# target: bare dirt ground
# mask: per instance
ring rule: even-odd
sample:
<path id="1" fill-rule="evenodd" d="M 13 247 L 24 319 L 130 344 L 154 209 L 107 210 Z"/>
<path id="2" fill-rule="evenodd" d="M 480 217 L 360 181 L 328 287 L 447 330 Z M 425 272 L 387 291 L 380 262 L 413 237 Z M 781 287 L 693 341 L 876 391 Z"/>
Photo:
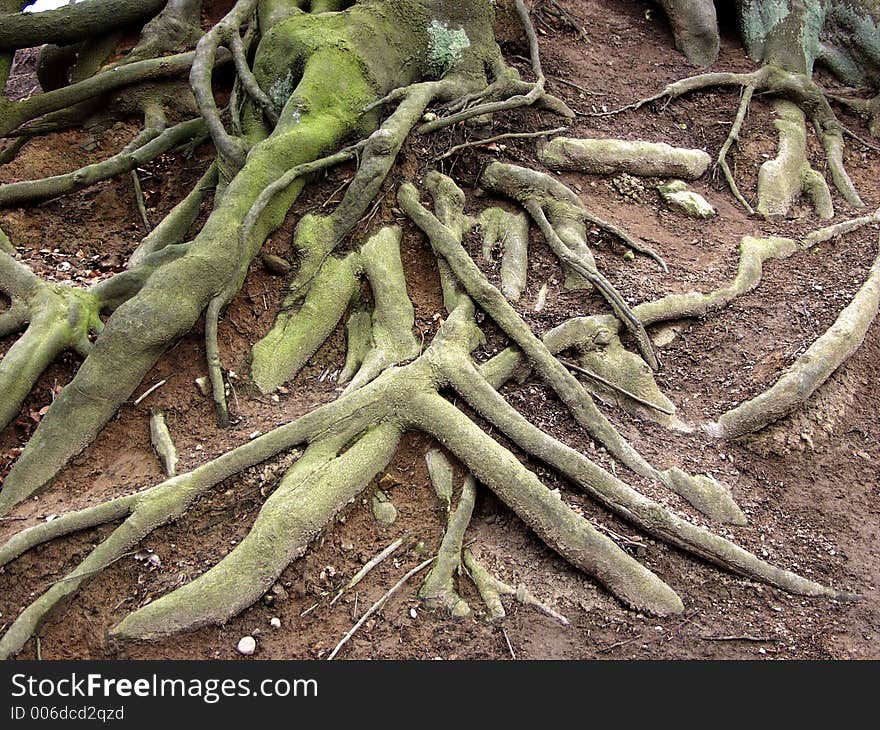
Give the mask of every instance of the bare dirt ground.
<path id="1" fill-rule="evenodd" d="M 489 625 L 481 614 L 458 622 L 421 607 L 414 580 L 358 633 L 341 653 L 344 658 L 752 658 L 880 658 L 880 424 L 880 325 L 874 324 L 863 346 L 799 412 L 753 437 L 731 443 L 717 443 L 699 431 L 683 436 L 608 407 L 606 413 L 657 464 L 710 472 L 730 485 L 751 525 L 722 531 L 751 550 L 820 581 L 861 593 L 865 600 L 851 604 L 798 597 L 728 574 L 648 539 L 599 509 L 536 462 L 528 465 L 593 521 L 638 543 L 626 546 L 683 596 L 685 615 L 660 620 L 629 611 L 541 544 L 505 506 L 483 489 L 467 538 L 476 554 L 509 583 L 523 585 L 573 622 L 570 628 L 514 603 L 502 625 Z M 385 545 L 405 534 L 435 550 L 441 535 L 441 519 L 423 460 L 431 440 L 411 434 L 388 470 L 399 518 L 390 528 L 377 525 L 368 506 L 370 491 L 326 531 L 308 555 L 286 568 L 274 592 L 227 624 L 149 644 L 114 644 L 105 634 L 125 613 L 206 570 L 243 538 L 273 481 L 263 466 L 218 487 L 178 522 L 151 535 L 143 546 L 161 556 L 159 568 L 127 555 L 92 580 L 41 629 L 42 658 L 238 658 L 235 645 L 245 633 L 258 636 L 257 659 L 322 658 L 361 614 L 422 556 L 402 550 L 338 603 L 328 605 L 334 591 Z M 205 373 L 202 331 L 178 341 L 148 375 L 137 395 L 163 379 L 165 383 L 139 404 L 129 403 L 54 485 L 0 523 L 0 540 L 49 515 L 93 504 L 161 480 L 160 465 L 148 442 L 149 409 L 163 407 L 185 470 L 335 397 L 333 375 L 344 359 L 344 334 L 339 330 L 276 400 L 248 388 L 246 356 L 252 344 L 270 328 L 284 283 L 257 263 L 219 328 L 223 361 L 239 373 L 234 402 L 240 421 L 228 432 L 215 428 L 211 401 L 198 393 L 193 380 Z M 690 424 L 706 420 L 765 389 L 832 322 L 860 285 L 877 251 L 878 230 L 870 227 L 807 254 L 767 264 L 761 286 L 717 315 L 695 323 L 664 349 L 658 382 Z M 625 197 L 608 177 L 563 176 L 595 212 L 638 235 L 661 252 L 671 268 L 667 276 L 644 256 L 628 262 L 617 245 L 597 236 L 594 249 L 601 268 L 633 304 L 669 292 L 710 289 L 734 276 L 740 237 L 749 234 L 797 235 L 819 225 L 809 207 L 797 208 L 787 220 L 769 222 L 744 214 L 722 182 L 704 178 L 693 186 L 718 208 L 719 217 L 698 224 L 665 208 L 651 179 Z M 585 38 L 540 12 L 541 49 L 550 89 L 579 111 L 618 107 L 697 71 L 674 49 L 669 27 L 656 8 L 644 1 L 560 0 L 584 24 Z M 0 223 L 26 260 L 44 277 L 85 282 L 118 270 L 143 234 L 128 176 L 37 207 L 0 211 Z M 718 152 L 737 108 L 737 94 L 720 90 L 610 118 L 579 117 L 571 135 L 655 140 Z M 110 526 L 39 547 L 0 571 L 0 628 L 77 563 Z M 137 130 L 119 122 L 106 128 L 56 134 L 26 146 L 15 162 L 0 168 L 2 183 L 70 170 L 121 148 Z M 528 288 L 517 308 L 539 334 L 573 315 L 605 311 L 599 297 L 561 290 L 561 270 L 537 236 L 533 241 Z M 434 259 L 425 241 L 404 220 L 388 194 L 369 223 L 396 220 L 407 230 L 403 257 L 418 326 L 429 341 L 442 309 Z M 574 424 L 549 390 L 531 380 L 505 387 L 506 397 L 534 423 L 601 461 L 607 459 Z M 141 172 L 150 216 L 155 223 L 208 166 L 210 150 L 200 148 L 191 158 L 167 157 Z M 69 381 L 78 362 L 72 354 L 50 368 L 33 392 L 18 421 L 0 434 L 0 477 L 4 475 L 59 387 Z M 759 164 L 776 153 L 769 104 L 754 102 L 732 159 L 741 189 L 753 198 Z M 461 184 L 474 208 L 486 204 L 472 189 L 481 169 L 492 157 L 537 166 L 532 139 L 455 156 L 441 163 Z M 353 171 L 343 166 L 309 188 L 265 250 L 287 257 L 292 229 L 303 212 L 327 206 Z M 433 157 L 461 139 L 461 130 L 410 141 L 385 189 L 423 174 Z M 880 206 L 879 155 L 849 140 L 847 166 L 870 211 Z M 529 112 L 497 119 L 495 132 L 558 126 L 551 116 Z M 725 37 L 717 69 L 752 70 L 732 33 Z M 683 501 L 648 484 L 630 480 L 685 515 L 699 519 Z M 549 281 L 548 305 L 538 314 L 532 311 L 539 288 Z M 498 265 L 485 262 L 473 244 L 474 258 L 496 282 Z M 820 146 L 811 138 L 812 165 L 826 170 Z M 836 221 L 855 215 L 836 194 Z M 867 136 L 862 120 L 840 111 L 847 125 Z M 27 67 L 16 76 L 24 94 L 29 93 Z M 504 344 L 491 336 L 481 358 Z M 463 593 L 475 609 L 481 604 L 463 583 Z M 34 641 L 19 656 L 35 657 Z M 0 339 L 0 354 L 13 343 Z"/>

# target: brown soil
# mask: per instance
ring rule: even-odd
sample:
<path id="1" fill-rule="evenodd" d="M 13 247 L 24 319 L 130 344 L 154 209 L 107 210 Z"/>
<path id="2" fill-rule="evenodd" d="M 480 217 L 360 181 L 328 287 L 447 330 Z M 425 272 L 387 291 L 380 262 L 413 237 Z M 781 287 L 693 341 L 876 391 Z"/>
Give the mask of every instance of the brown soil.
<path id="1" fill-rule="evenodd" d="M 607 413 L 644 453 L 659 463 L 713 473 L 731 486 L 751 525 L 721 531 L 779 565 L 865 596 L 854 605 L 797 597 L 736 577 L 650 540 L 603 512 L 537 462 L 528 464 L 571 505 L 605 528 L 643 544 L 627 546 L 684 597 L 686 614 L 661 620 L 631 612 L 541 544 L 505 506 L 483 489 L 467 538 L 476 553 L 506 582 L 523 585 L 573 621 L 569 629 L 514 603 L 502 625 L 488 625 L 481 615 L 457 622 L 419 605 L 415 580 L 355 636 L 341 655 L 348 658 L 510 658 L 541 658 L 879 658 L 880 634 L 880 446 L 878 440 L 880 325 L 875 324 L 859 352 L 837 372 L 803 410 L 752 438 L 717 444 L 699 432 L 682 436 L 609 408 Z M 125 613 L 206 570 L 244 536 L 273 481 L 263 466 L 218 487 L 176 524 L 156 531 L 142 545 L 162 557 L 157 569 L 128 555 L 91 580 L 41 631 L 43 658 L 235 658 L 238 637 L 259 632 L 257 658 L 319 658 L 326 655 L 361 613 L 421 558 L 411 549 L 386 562 L 332 608 L 328 599 L 366 560 L 403 533 L 437 547 L 442 527 L 423 461 L 431 439 L 411 433 L 389 469 L 399 521 L 379 528 L 369 512 L 369 493 L 328 529 L 307 556 L 288 567 L 278 582 L 283 589 L 226 624 L 150 644 L 113 644 L 105 634 Z M 335 374 L 344 359 L 344 335 L 338 330 L 276 401 L 248 389 L 246 356 L 252 344 L 269 329 L 284 283 L 256 264 L 220 328 L 223 361 L 239 373 L 234 403 L 240 420 L 228 432 L 215 429 L 211 403 L 197 392 L 193 380 L 205 372 L 202 333 L 195 331 L 172 347 L 145 380 L 137 395 L 162 379 L 167 382 L 137 406 L 130 402 L 52 487 L 0 524 L 0 540 L 47 516 L 85 506 L 159 481 L 162 473 L 148 442 L 149 408 L 164 408 L 185 470 L 336 397 Z M 657 381 L 689 423 L 704 421 L 763 390 L 830 324 L 861 283 L 877 250 L 877 228 L 854 233 L 813 253 L 767 265 L 762 285 L 718 315 L 696 323 L 662 350 L 663 367 Z M 797 208 L 788 220 L 769 222 L 746 216 L 723 185 L 705 178 L 694 185 L 721 213 L 708 223 L 695 223 L 666 210 L 649 179 L 635 199 L 622 196 L 608 178 L 564 175 L 593 210 L 653 244 L 671 266 L 667 276 L 645 257 L 627 263 L 619 246 L 597 235 L 594 247 L 601 267 L 632 303 L 670 292 L 711 288 L 734 275 L 739 238 L 747 234 L 797 235 L 817 225 L 808 207 Z M 550 88 L 579 111 L 620 106 L 696 71 L 673 47 L 669 28 L 651 3 L 562 0 L 583 23 L 587 41 L 542 13 L 541 46 Z M 143 233 L 128 176 L 54 202 L 0 213 L 0 223 L 28 262 L 43 276 L 85 283 L 119 270 Z M 578 119 L 572 134 L 654 140 L 718 151 L 736 111 L 736 93 L 710 92 L 620 116 Z M 111 528 L 104 527 L 34 549 L 0 573 L 0 628 L 79 561 Z M 120 123 L 108 128 L 55 134 L 25 147 L 15 162 L 0 169 L 0 183 L 76 168 L 120 148 L 137 131 L 134 124 Z M 597 296 L 562 291 L 560 269 L 544 243 L 534 238 L 527 290 L 518 308 L 539 334 L 573 315 L 605 311 Z M 441 306 L 434 260 L 426 243 L 401 218 L 388 195 L 372 221 L 399 219 L 408 232 L 403 255 L 419 328 L 427 340 L 435 333 Z M 572 422 L 550 391 L 531 380 L 503 392 L 531 421 L 601 461 L 609 461 Z M 141 173 L 154 223 L 185 193 L 209 162 L 209 149 L 188 158 L 165 157 Z M 0 477 L 4 475 L 56 391 L 72 377 L 78 359 L 67 355 L 44 374 L 16 423 L 0 435 Z M 755 100 L 732 159 L 742 191 L 753 198 L 758 166 L 776 149 L 768 104 Z M 473 207 L 486 204 L 472 194 L 478 171 L 492 157 L 536 165 L 529 140 L 445 160 L 445 166 L 463 185 Z M 312 186 L 265 249 L 286 256 L 294 224 L 305 211 L 322 207 L 353 171 L 340 167 Z M 878 155 L 850 142 L 845 162 L 870 210 L 880 206 Z M 424 172 L 426 157 L 461 139 L 459 130 L 410 143 L 388 187 Z M 558 126 L 551 116 L 528 112 L 497 119 L 495 132 Z M 717 69 L 749 70 L 753 67 L 732 37 L 725 39 Z M 655 485 L 631 481 L 683 514 L 699 519 L 687 505 Z M 543 283 L 549 283 L 548 306 L 538 315 L 532 308 Z M 836 194 L 837 221 L 854 214 Z M 475 245 L 471 252 L 496 282 L 497 266 L 482 261 Z M 861 120 L 842 113 L 847 125 L 866 136 Z M 821 149 L 812 141 L 813 165 L 825 170 Z M 480 358 L 505 344 L 492 335 Z M 465 583 L 464 595 L 475 608 L 480 601 Z M 272 615 L 281 618 L 282 629 L 269 628 Z M 20 656 L 34 657 L 33 641 Z M 13 343 L 0 339 L 0 354 Z"/>

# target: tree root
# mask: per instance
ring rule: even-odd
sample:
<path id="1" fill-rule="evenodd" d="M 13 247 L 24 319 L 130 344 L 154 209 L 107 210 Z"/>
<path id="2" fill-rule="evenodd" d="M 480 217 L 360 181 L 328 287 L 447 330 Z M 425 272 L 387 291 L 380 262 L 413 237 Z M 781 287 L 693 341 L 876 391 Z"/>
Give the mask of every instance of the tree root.
<path id="1" fill-rule="evenodd" d="M 178 459 L 178 454 L 163 414 L 161 410 L 151 409 L 150 426 L 151 442 L 163 465 L 163 469 L 167 477 L 176 476 L 177 471 L 176 467 Z"/>
<path id="2" fill-rule="evenodd" d="M 356 292 L 357 277 L 362 270 L 376 278 L 381 278 L 380 268 L 391 265 L 396 272 L 393 286 L 400 290 L 400 267 L 390 260 L 382 263 L 370 261 L 374 253 L 378 254 L 384 246 L 350 254 L 341 260 L 331 256 L 338 243 L 355 227 L 377 193 L 391 168 L 405 139 L 432 99 L 447 86 L 443 81 L 415 85 L 406 92 L 397 109 L 364 144 L 361 164 L 337 209 L 329 216 L 303 216 L 294 235 L 294 245 L 300 252 L 300 266 L 271 331 L 253 347 L 251 373 L 255 383 L 262 392 L 270 392 L 297 374 L 341 319 L 349 302 Z M 354 338 L 341 382 L 356 378 L 356 370 L 364 370 L 354 388 L 376 376 L 376 366 L 382 358 L 408 359 L 418 354 L 418 346 L 407 340 L 405 322 L 412 322 L 412 312 L 394 311 L 400 298 L 387 290 L 392 299 L 382 298 L 391 307 L 379 332 L 375 331 L 376 322 L 371 320 L 368 339 L 365 319 L 359 315 Z M 388 324 L 394 324 L 396 334 L 389 340 Z M 404 315 L 403 323 L 394 322 L 397 315 Z M 385 347 L 391 347 L 385 355 L 381 354 Z M 370 282 L 384 287 L 382 281 Z M 299 310 L 291 311 L 302 301 Z M 361 367 L 368 357 L 367 368 Z"/>
<path id="3" fill-rule="evenodd" d="M 407 430 L 428 433 L 453 454 L 469 472 L 457 508 L 450 514 L 438 557 L 419 564 L 366 613 L 371 615 L 410 578 L 436 560 L 422 593 L 454 614 L 465 611 L 453 581 L 455 570 L 466 569 L 495 617 L 507 593 L 563 622 L 562 616 L 488 574 L 463 546 L 478 481 L 486 485 L 561 557 L 596 580 L 628 607 L 665 617 L 685 608 L 673 589 L 552 492 L 506 448 L 440 394 L 450 389 L 527 454 L 541 460 L 613 512 L 659 539 L 728 570 L 805 596 L 853 597 L 773 566 L 713 532 L 690 523 L 528 422 L 496 391 L 522 360 L 550 385 L 578 422 L 630 470 L 665 485 L 717 520 L 739 523 L 745 520 L 725 486 L 707 477 L 652 466 L 615 430 L 568 368 L 553 355 L 585 332 L 586 321 L 568 322 L 541 342 L 460 245 L 474 221 L 463 214 L 464 195 L 451 180 L 433 172 L 425 179 L 435 213 L 422 206 L 415 186 L 400 185 L 397 202 L 428 238 L 435 252 L 448 317 L 425 349 L 412 334 L 413 315 L 399 253 L 400 230 L 386 227 L 344 256 L 335 251 L 359 222 L 383 184 L 402 144 L 431 102 L 450 103 L 450 115 L 421 126 L 422 132 L 503 109 L 536 104 L 571 113 L 546 93 L 536 37 L 522 0 L 515 3 L 529 37 L 534 83 L 525 83 L 505 63 L 493 38 L 490 5 L 363 1 L 343 10 L 335 1 L 312 3 L 312 11 L 334 10 L 320 18 L 285 7 L 259 17 L 260 43 L 250 70 L 246 48 L 257 28 L 254 0 L 240 0 L 191 54 L 132 62 L 0 110 L 0 134 L 28 134 L 42 124 L 64 124 L 60 116 L 26 124 L 37 116 L 64 111 L 128 83 L 168 76 L 192 65 L 191 82 L 204 124 L 219 152 L 218 160 L 184 201 L 142 243 L 129 269 L 83 292 L 42 283 L 8 253 L 0 253 L 0 282 L 12 302 L 0 316 L 0 333 L 13 331 L 53 309 L 38 298 L 51 295 L 90 314 L 75 320 L 81 331 L 62 342 L 88 356 L 73 380 L 54 401 L 0 491 L 0 513 L 45 485 L 72 456 L 88 445 L 170 343 L 189 330 L 208 306 L 207 341 L 214 382 L 226 402 L 215 335 L 220 311 L 242 284 L 250 262 L 302 189 L 304 175 L 327 166 L 327 153 L 351 139 L 369 139 L 337 153 L 338 162 L 364 153 L 340 206 L 329 216 L 304 215 L 293 240 L 301 261 L 271 337 L 254 349 L 253 372 L 259 386 L 272 389 L 303 365 L 351 307 L 345 372 L 350 384 L 338 399 L 161 485 L 24 530 L 0 548 L 0 565 L 47 540 L 108 522 L 122 521 L 70 574 L 55 582 L 20 614 L 0 641 L 0 657 L 18 652 L 55 606 L 161 526 L 181 517 L 194 501 L 223 480 L 285 451 L 306 447 L 266 501 L 246 538 L 208 572 L 124 617 L 112 631 L 114 637 L 150 639 L 227 621 L 259 598 L 311 541 L 387 467 Z M 597 270 L 586 242 L 587 220 L 663 264 L 658 256 L 612 225 L 590 215 L 572 192 L 548 176 L 493 162 L 483 176 L 487 186 L 519 202 L 539 226 L 573 282 L 592 283 L 608 299 L 616 317 L 583 318 L 617 333 L 621 321 L 633 332 L 647 365 L 658 366 L 644 326 L 678 311 L 707 312 L 757 280 L 763 259 L 800 247 L 784 238 L 758 242 L 732 286 L 707 295 L 679 295 L 631 307 Z M 855 192 L 842 165 L 842 129 L 809 78 L 768 66 L 753 74 L 711 74 L 672 85 L 674 95 L 717 83 L 773 92 L 804 107 L 822 139 L 836 183 L 852 203 Z M 225 129 L 211 87 L 212 68 L 226 56 L 234 59 L 243 99 L 233 101 L 233 135 Z M 510 291 L 522 290 L 526 244 L 498 232 L 514 218 L 482 215 L 487 251 L 500 242 L 510 249 Z M 477 304 L 511 340 L 512 347 L 478 369 L 470 356 L 484 337 L 475 322 Z M 440 70 L 427 31 L 412 39 L 414 24 L 428 29 L 446 20 L 469 42 Z M 23 383 L 47 356 L 26 352 L 27 332 L 0 363 L 0 375 L 27 359 Z M 435 453 L 428 466 L 445 512 L 452 505 L 451 471 Z M 211 215 L 194 240 L 184 243 L 209 187 L 218 184 Z M 860 296 L 876 311 L 880 295 L 880 256 Z M 148 123 L 136 146 L 145 149 L 170 132 Z M 192 19 L 197 0 L 174 0 L 166 7 Z M 853 221 L 815 233 L 803 245 L 853 229 Z M 365 273 L 372 291 L 372 313 L 361 302 L 358 275 Z M 400 102 L 378 131 L 378 102 Z M 629 388 L 622 397 L 656 406 L 660 399 Z M 89 339 L 104 312 L 113 312 L 93 348 Z M 860 329 L 862 310 L 847 327 L 844 335 Z M 363 624 L 364 615 L 330 656 Z"/>
<path id="4" fill-rule="evenodd" d="M 539 159 L 551 169 L 574 170 L 591 174 L 609 175 L 623 172 L 634 175 L 652 177 L 672 177 L 686 179 L 696 179 L 705 174 L 711 160 L 703 150 L 676 148 L 664 143 L 610 139 L 589 139 L 557 137 L 539 149 Z"/>
<path id="5" fill-rule="evenodd" d="M 432 449 L 426 453 L 426 462 L 431 483 L 437 496 L 443 515 L 447 517 L 450 511 L 453 494 L 453 476 L 452 465 L 440 449 Z"/>
<path id="6" fill-rule="evenodd" d="M 92 349 L 88 334 L 101 331 L 103 325 L 99 317 L 100 302 L 93 294 L 67 286 L 45 283 L 8 253 L 0 250 L 0 290 L 10 297 L 13 304 L 0 320 L 0 328 L 10 334 L 28 322 L 27 330 L 0 361 L 0 392 L 3 396 L 0 406 L 0 430 L 16 418 L 27 396 L 44 370 L 63 351 L 72 347 L 84 356 Z"/>
<path id="7" fill-rule="evenodd" d="M 482 229 L 483 237 L 483 258 L 490 263 L 493 259 L 493 251 L 496 246 L 502 246 L 501 271 L 501 289 L 506 298 L 512 302 L 518 301 L 527 284 L 529 224 L 526 216 L 523 212 L 512 213 L 500 208 L 488 208 L 481 213 L 478 221 Z"/>
<path id="8" fill-rule="evenodd" d="M 778 117 L 774 123 L 780 134 L 779 155 L 773 160 L 769 160 L 760 167 L 758 181 L 758 212 L 766 217 L 785 215 L 795 200 L 804 192 L 811 197 L 818 217 L 828 219 L 834 216 L 832 199 L 827 184 L 821 174 L 812 169 L 806 158 L 806 132 L 803 113 L 797 106 L 785 100 L 777 100 L 774 105 Z"/>
<path id="9" fill-rule="evenodd" d="M 505 595 L 513 595 L 520 604 L 533 607 L 565 626 L 569 626 L 570 622 L 566 617 L 539 601 L 523 586 L 513 587 L 500 580 L 483 567 L 475 557 L 470 549 L 466 547 L 462 554 L 462 560 L 468 575 L 472 579 L 488 609 L 490 622 L 497 622 L 507 616 L 500 598 Z"/>
<path id="10" fill-rule="evenodd" d="M 489 621 L 495 622 L 506 616 L 500 596 L 513 594 L 520 603 L 534 607 L 566 626 L 570 623 L 565 617 L 540 602 L 523 586 L 514 588 L 500 581 L 477 561 L 470 549 L 464 547 L 464 535 L 471 518 L 478 487 L 473 475 L 468 474 L 464 480 L 458 505 L 453 513 L 449 514 L 448 508 L 452 490 L 452 467 L 442 451 L 435 449 L 427 453 L 427 458 L 431 480 L 439 497 L 443 513 L 448 516 L 447 526 L 439 550 L 432 567 L 421 588 L 418 595 L 431 608 L 442 608 L 452 617 L 459 618 L 471 615 L 471 608 L 455 589 L 454 574 L 465 574 L 472 580 L 487 608 Z"/>
<path id="11" fill-rule="evenodd" d="M 745 91 L 738 115 L 744 115 L 746 103 L 754 93 L 769 94 L 783 98 L 797 105 L 807 114 L 825 150 L 827 162 L 835 185 L 842 196 L 854 208 L 865 207 L 846 171 L 843 161 L 843 140 L 844 128 L 837 119 L 823 91 L 803 71 L 789 71 L 770 62 L 758 70 L 750 73 L 707 73 L 690 77 L 671 83 L 658 93 L 614 110 L 594 113 L 590 116 L 606 116 L 636 109 L 664 98 L 667 104 L 679 97 L 692 92 L 717 87 L 742 87 Z"/>
<path id="12" fill-rule="evenodd" d="M 102 71 L 80 82 L 52 91 L 36 95 L 15 103 L 0 101 L 0 136 L 31 135 L 30 126 L 21 126 L 38 117 L 61 111 L 129 85 L 157 79 L 171 78 L 189 70 L 195 57 L 194 51 L 125 64 Z M 217 54 L 216 63 L 221 64 L 231 59 L 229 53 Z"/>
<path id="13" fill-rule="evenodd" d="M 0 643 L 0 656 L 16 653 L 59 599 L 72 594 L 82 581 L 121 556 L 154 529 L 181 515 L 195 498 L 233 474 L 304 442 L 311 444 L 264 505 L 249 536 L 227 557 L 199 578 L 131 614 L 112 631 L 118 637 L 151 638 L 226 620 L 260 597 L 290 560 L 299 555 L 329 520 L 387 466 L 405 429 L 419 429 L 434 436 L 564 558 L 599 580 L 627 605 L 661 615 L 682 611 L 681 601 L 669 588 L 543 486 L 518 460 L 436 392 L 446 384 L 451 385 L 481 414 L 529 453 L 539 457 L 626 519 L 646 529 L 651 534 L 734 571 L 807 595 L 844 595 L 771 566 L 724 539 L 679 518 L 655 502 L 651 502 L 573 450 L 531 426 L 478 374 L 467 354 L 480 340 L 469 299 L 462 297 L 427 350 L 409 365 L 390 369 L 361 388 L 196 469 L 132 497 L 32 528 L 0 552 L 8 560 L 32 545 L 101 520 L 130 516 L 69 575 L 54 585 L 21 614 Z M 503 309 L 492 304 L 502 296 L 485 282 L 476 286 L 448 243 L 432 229 L 432 241 L 490 315 L 504 328 L 513 331 Z M 528 338 L 514 336 L 536 365 L 546 367 L 545 356 Z M 405 186 L 399 198 L 409 208 Z"/>
<path id="14" fill-rule="evenodd" d="M 739 140 L 739 134 L 754 93 L 754 86 L 748 85 L 743 88 L 739 108 L 727 138 L 721 148 L 717 157 L 716 166 L 720 167 L 731 192 L 737 200 L 746 210 L 750 215 L 754 213 L 754 210 L 741 193 L 736 183 L 735 178 L 727 162 L 727 154 L 733 144 Z"/>
<path id="15" fill-rule="evenodd" d="M 128 0 L 87 0 L 38 13 L 3 13 L 0 17 L 0 52 L 38 46 L 45 43 L 68 44 L 111 30 L 124 27 L 146 19 L 155 14 L 164 6 L 166 0 L 142 0 L 133 3 Z"/>
<path id="16" fill-rule="evenodd" d="M 132 254 L 125 266 L 129 269 L 137 268 L 150 255 L 172 245 L 180 244 L 197 218 L 208 191 L 214 189 L 217 184 L 217 165 L 212 163 L 187 196 L 176 205 L 163 219 L 141 242 Z"/>
<path id="17" fill-rule="evenodd" d="M 460 122 L 522 107 L 534 105 L 545 108 L 571 120 L 576 116 L 564 102 L 544 92 L 546 79 L 542 69 L 536 33 L 527 8 L 522 0 L 515 0 L 515 8 L 524 28 L 529 43 L 531 67 L 537 81 L 531 83 L 522 82 L 517 72 L 506 65 L 499 53 L 494 56 L 492 65 L 496 75 L 495 81 L 484 90 L 463 95 L 455 104 L 449 105 L 454 113 L 422 124 L 418 129 L 419 134 L 428 134 Z"/>
<path id="18" fill-rule="evenodd" d="M 47 200 L 61 195 L 73 193 L 115 176 L 133 171 L 200 133 L 204 128 L 204 122 L 200 117 L 171 127 L 143 145 L 129 148 L 105 160 L 82 168 L 73 172 L 33 181 L 18 182 L 0 186 L 0 208 Z"/>
<path id="19" fill-rule="evenodd" d="M 561 183 L 542 173 L 502 163 L 492 162 L 484 172 L 480 182 L 489 189 L 518 201 L 537 223 L 554 253 L 568 269 L 595 286 L 633 335 L 645 360 L 655 371 L 659 366 L 646 332 L 624 299 L 599 271 L 586 243 L 584 221 L 588 220 L 620 238 L 632 248 L 643 251 L 647 250 L 618 228 L 599 219 L 587 212 L 576 195 Z"/>
<path id="20" fill-rule="evenodd" d="M 446 262 L 464 288 L 521 350 L 544 381 L 555 391 L 577 422 L 606 447 L 612 455 L 638 474 L 660 482 L 699 505 L 706 505 L 711 494 L 715 510 L 734 522 L 742 523 L 745 518 L 732 501 L 727 489 L 711 477 L 688 475 L 676 468 L 660 471 L 648 463 L 619 433 L 596 406 L 589 394 L 565 366 L 554 357 L 497 289 L 491 285 L 463 248 L 451 230 L 426 211 L 419 202 L 417 190 L 406 182 L 398 191 L 398 201 L 404 211 L 429 238 L 435 250 Z M 436 172 L 428 177 L 439 177 Z"/>
<path id="21" fill-rule="evenodd" d="M 477 486 L 473 476 L 469 475 L 464 480 L 458 504 L 455 510 L 449 515 L 445 532 L 437 555 L 430 571 L 424 581 L 418 595 L 431 608 L 443 608 L 456 619 L 471 615 L 471 610 L 467 602 L 456 592 L 454 584 L 454 573 L 461 573 L 464 535 L 470 522 L 475 502 Z"/>
<path id="22" fill-rule="evenodd" d="M 880 307 L 880 254 L 878 254 L 867 279 L 849 304 L 841 313 L 833 325 L 808 348 L 770 389 L 722 414 L 716 422 L 706 424 L 706 430 L 718 438 L 733 438 L 757 431 L 797 409 L 859 348 Z"/>

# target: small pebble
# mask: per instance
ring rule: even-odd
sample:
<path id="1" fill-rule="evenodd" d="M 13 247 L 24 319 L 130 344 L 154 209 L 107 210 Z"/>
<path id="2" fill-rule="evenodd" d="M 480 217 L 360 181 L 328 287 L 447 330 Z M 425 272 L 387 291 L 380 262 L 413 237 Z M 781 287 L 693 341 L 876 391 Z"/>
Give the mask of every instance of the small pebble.
<path id="1" fill-rule="evenodd" d="M 272 617 L 269 622 L 271 627 L 277 629 L 281 627 L 281 620 L 277 617 Z"/>
<path id="2" fill-rule="evenodd" d="M 241 655 L 249 656 L 254 654 L 256 647 L 256 641 L 254 637 L 250 636 L 243 636 L 237 644 L 237 650 Z"/>

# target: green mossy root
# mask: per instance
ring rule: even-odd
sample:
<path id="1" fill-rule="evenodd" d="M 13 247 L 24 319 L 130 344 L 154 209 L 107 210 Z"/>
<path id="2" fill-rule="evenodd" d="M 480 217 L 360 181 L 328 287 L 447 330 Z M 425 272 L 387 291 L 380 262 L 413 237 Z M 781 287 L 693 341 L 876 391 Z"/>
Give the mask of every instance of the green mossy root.
<path id="1" fill-rule="evenodd" d="M 210 570 L 184 586 L 130 614 L 110 632 L 121 638 L 151 639 L 191 630 L 207 625 L 223 623 L 257 601 L 269 588 L 291 561 L 303 554 L 310 544 L 339 510 L 360 494 L 379 472 L 386 468 L 396 451 L 401 435 L 400 427 L 386 423 L 370 429 L 342 454 L 335 454 L 341 447 L 337 439 L 326 443 L 319 441 L 310 446 L 262 507 L 250 532 L 227 557 Z"/>

